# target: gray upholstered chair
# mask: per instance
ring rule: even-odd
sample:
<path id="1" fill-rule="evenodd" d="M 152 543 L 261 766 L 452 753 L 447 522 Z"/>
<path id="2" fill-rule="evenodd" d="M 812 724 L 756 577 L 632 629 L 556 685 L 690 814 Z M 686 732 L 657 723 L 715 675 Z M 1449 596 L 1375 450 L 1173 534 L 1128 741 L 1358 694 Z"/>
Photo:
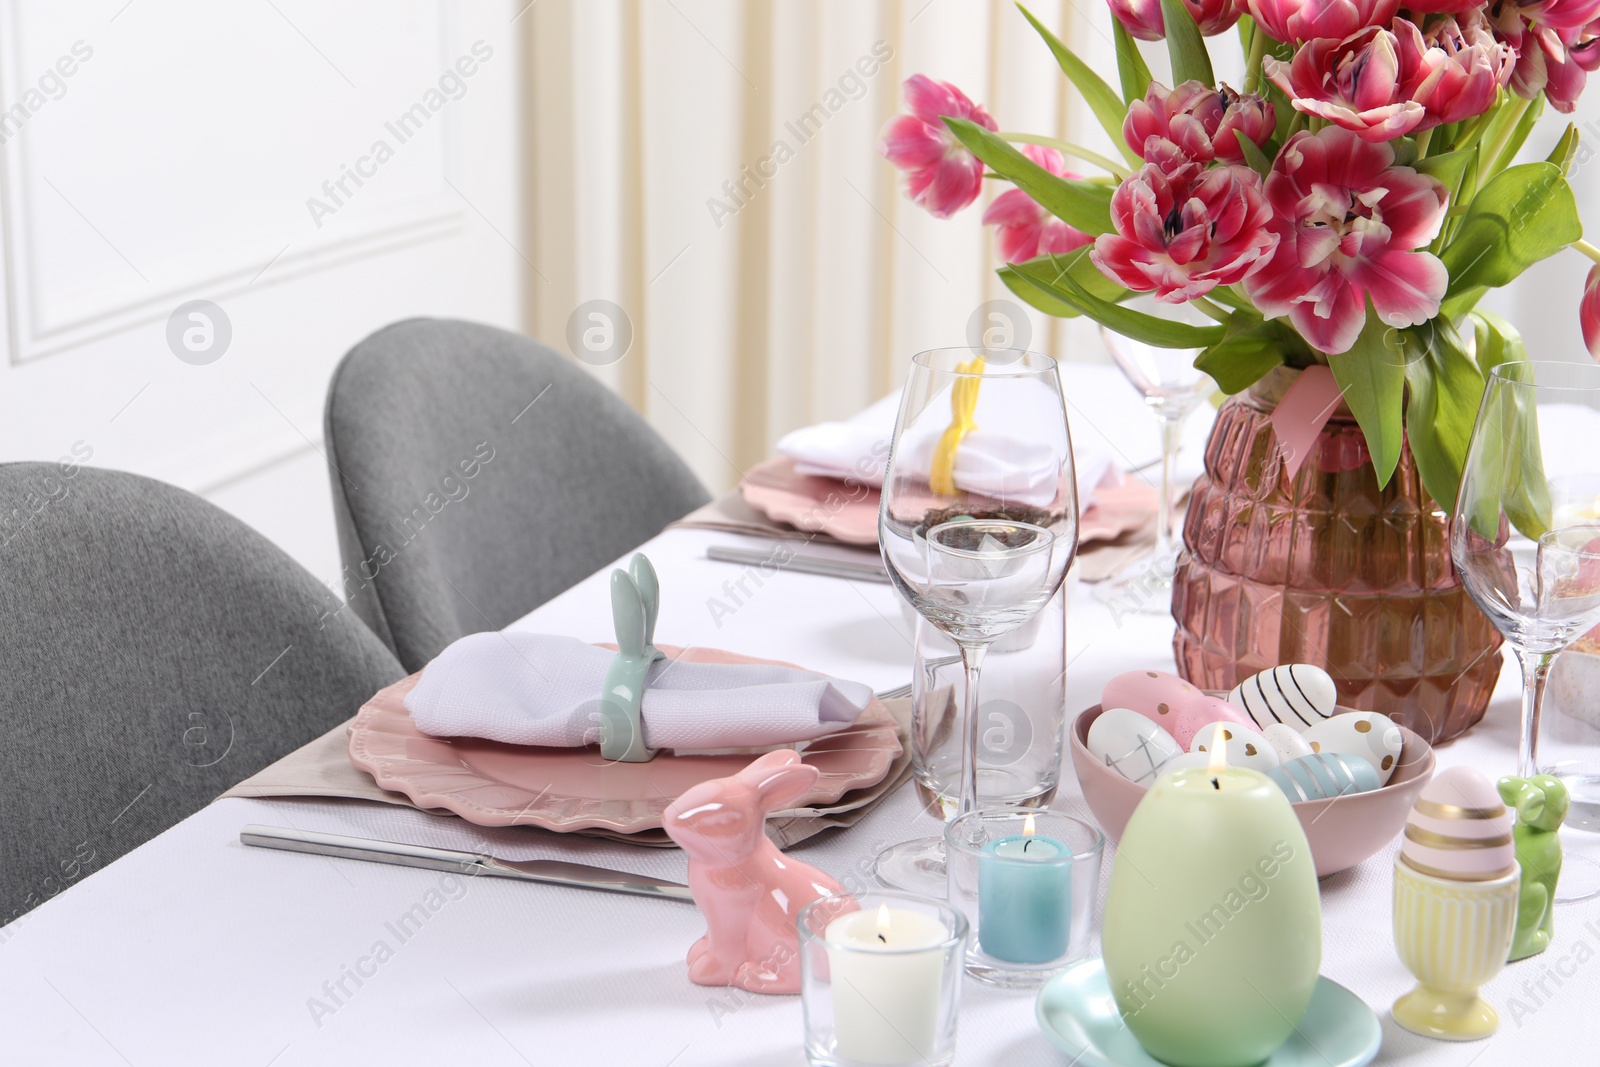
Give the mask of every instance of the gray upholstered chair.
<path id="1" fill-rule="evenodd" d="M 351 612 L 340 613 L 329 590 L 249 526 L 182 489 L 134 475 L 66 464 L 0 464 L 0 902 L 0 923 L 5 923 L 204 806 L 231 785 L 351 716 L 368 696 L 404 674 L 395 658 Z"/>
<path id="2" fill-rule="evenodd" d="M 524 337 L 470 322 L 416 319 L 389 326 L 356 345 L 344 358 L 331 383 L 325 415 L 326 440 L 347 593 L 357 610 L 409 670 L 417 670 L 452 641 L 469 633 L 503 627 L 647 539 L 709 497 L 694 475 L 646 423 L 577 364 Z"/>

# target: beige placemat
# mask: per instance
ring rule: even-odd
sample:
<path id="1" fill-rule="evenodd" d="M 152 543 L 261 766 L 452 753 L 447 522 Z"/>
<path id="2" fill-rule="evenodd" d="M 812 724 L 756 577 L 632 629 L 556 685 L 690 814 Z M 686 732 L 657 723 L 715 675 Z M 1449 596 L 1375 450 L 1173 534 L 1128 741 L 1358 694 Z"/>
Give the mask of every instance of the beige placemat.
<path id="1" fill-rule="evenodd" d="M 735 488 L 669 525 L 667 529 L 683 528 L 711 530 L 779 540 L 793 540 L 826 544 L 843 544 L 826 533 L 800 530 L 785 523 L 776 522 L 748 505 Z"/>
<path id="2" fill-rule="evenodd" d="M 273 798 L 338 798 L 418 808 L 405 794 L 379 788 L 370 776 L 351 765 L 348 755 L 348 722 L 337 727 L 226 791 L 222 797 Z M 766 834 L 782 849 L 832 827 L 849 827 L 861 819 L 880 801 L 912 776 L 909 730 L 911 703 L 908 699 L 891 699 L 882 702 L 895 718 L 902 751 L 883 780 L 876 785 L 845 793 L 836 803 L 825 807 L 790 809 L 773 813 L 766 822 Z M 596 828 L 574 832 L 579 834 L 652 847 L 676 847 L 660 829 L 628 834 Z M 459 817 L 444 809 L 418 809 L 451 819 Z M 525 827 L 532 832 L 550 833 L 537 827 Z"/>

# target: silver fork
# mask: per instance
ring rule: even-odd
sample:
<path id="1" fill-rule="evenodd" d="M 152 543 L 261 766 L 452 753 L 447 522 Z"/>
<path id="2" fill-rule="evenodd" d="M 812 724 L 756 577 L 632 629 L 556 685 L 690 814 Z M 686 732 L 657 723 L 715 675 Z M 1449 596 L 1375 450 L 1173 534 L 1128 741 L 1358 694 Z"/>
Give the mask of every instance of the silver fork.
<path id="1" fill-rule="evenodd" d="M 910 696 L 914 687 L 913 683 L 909 682 L 903 685 L 880 691 L 874 694 L 879 700 L 904 698 Z M 935 669 L 961 662 L 960 655 L 953 655 L 930 660 L 924 665 L 928 669 Z"/>

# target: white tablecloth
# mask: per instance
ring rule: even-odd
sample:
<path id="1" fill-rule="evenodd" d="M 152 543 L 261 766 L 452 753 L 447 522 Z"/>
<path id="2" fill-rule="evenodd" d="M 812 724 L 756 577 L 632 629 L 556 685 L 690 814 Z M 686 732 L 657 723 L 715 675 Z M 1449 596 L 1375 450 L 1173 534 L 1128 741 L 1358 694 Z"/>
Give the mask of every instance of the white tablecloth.
<path id="1" fill-rule="evenodd" d="M 473 827 L 459 820 L 373 804 L 232 799 L 213 805 L 0 931 L 0 1064 L 260 1065 L 369 1064 L 578 1065 L 582 1067 L 763 1067 L 803 1064 L 799 1000 L 696 987 L 685 980 L 684 952 L 704 929 L 696 911 L 687 905 L 244 848 L 239 827 L 256 822 L 454 847 L 488 848 L 510 857 L 561 856 L 683 880 L 686 864 L 680 852 Z M 1485 991 L 1502 1012 L 1502 1029 L 1491 1041 L 1462 1046 L 1431 1042 L 1397 1029 L 1385 1012 L 1412 981 L 1395 956 L 1390 931 L 1391 850 L 1323 883 L 1324 973 L 1354 990 L 1385 1017 L 1382 1062 L 1452 1066 L 1596 1063 L 1600 1054 L 1600 901 L 1562 907 L 1551 951 L 1505 970 Z M 709 609 L 737 568 L 703 558 L 708 543 L 751 544 L 733 535 L 679 529 L 647 546 L 663 580 L 659 639 L 781 658 L 884 688 L 905 682 L 912 652 L 896 596 L 888 586 L 787 573 L 767 578 L 729 615 Z M 1070 707 L 1095 703 L 1104 680 L 1125 669 L 1170 666 L 1171 621 L 1161 616 L 1113 616 L 1081 586 L 1071 606 Z M 1025 1067 L 1067 1064 L 1034 1023 L 1032 997 L 966 982 L 957 1062 Z M 938 827 L 904 788 L 857 827 L 804 842 L 794 854 L 842 878 L 866 871 L 876 848 Z M 1074 371 L 1068 379 L 1079 434 L 1094 420 L 1135 464 L 1154 455 L 1155 429 L 1127 388 L 1101 371 Z M 1483 726 L 1438 752 L 1441 764 L 1470 763 L 1497 777 L 1514 764 L 1516 671 L 1511 667 Z M 611 636 L 604 572 L 549 603 L 517 625 L 603 641 Z M 1056 807 L 1083 813 L 1070 767 Z M 1568 851 L 1600 858 L 1600 842 L 1568 833 Z"/>

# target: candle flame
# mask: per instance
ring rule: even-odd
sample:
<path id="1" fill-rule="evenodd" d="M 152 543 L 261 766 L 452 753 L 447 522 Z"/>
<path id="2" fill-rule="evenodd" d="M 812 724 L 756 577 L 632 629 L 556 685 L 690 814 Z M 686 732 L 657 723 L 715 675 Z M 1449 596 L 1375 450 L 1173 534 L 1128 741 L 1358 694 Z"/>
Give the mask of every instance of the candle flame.
<path id="1" fill-rule="evenodd" d="M 887 936 L 890 930 L 890 919 L 891 915 L 888 904 L 880 905 L 877 916 L 877 936 L 880 941 L 887 942 Z"/>
<path id="2" fill-rule="evenodd" d="M 1036 835 L 1035 818 L 1034 814 L 1028 813 L 1025 818 L 1022 833 L 1025 836 L 1032 836 Z"/>
<path id="3" fill-rule="evenodd" d="M 1218 724 L 1214 729 L 1212 735 L 1212 745 L 1208 765 L 1208 773 L 1214 775 L 1221 774 L 1226 768 L 1226 730 L 1224 725 Z"/>

